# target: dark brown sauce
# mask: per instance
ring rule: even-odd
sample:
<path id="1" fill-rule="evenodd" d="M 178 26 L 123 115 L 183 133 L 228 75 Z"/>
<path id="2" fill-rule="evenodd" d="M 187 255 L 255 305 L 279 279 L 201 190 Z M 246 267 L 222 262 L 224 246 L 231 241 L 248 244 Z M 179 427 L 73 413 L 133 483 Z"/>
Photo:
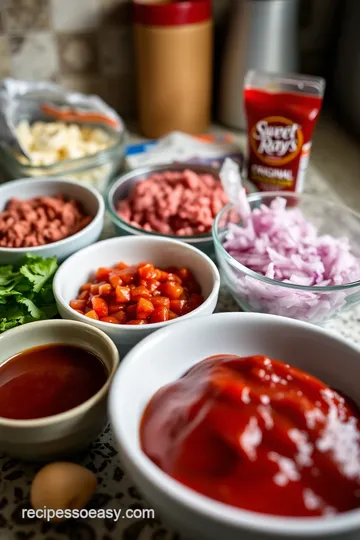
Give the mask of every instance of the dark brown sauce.
<path id="1" fill-rule="evenodd" d="M 67 411 L 81 404 L 97 393 L 105 383 L 108 377 L 108 372 L 104 364 L 99 358 L 89 351 L 72 345 L 54 344 L 28 349 L 10 358 L 0 366 L 0 417 L 12 419 L 34 419 L 47 417 Z"/>

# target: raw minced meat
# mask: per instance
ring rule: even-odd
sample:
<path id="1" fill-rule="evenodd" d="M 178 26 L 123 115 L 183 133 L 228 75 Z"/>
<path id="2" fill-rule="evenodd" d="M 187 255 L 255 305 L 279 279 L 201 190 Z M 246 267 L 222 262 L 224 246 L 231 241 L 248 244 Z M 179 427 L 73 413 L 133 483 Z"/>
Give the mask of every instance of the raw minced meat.
<path id="1" fill-rule="evenodd" d="M 0 247 L 13 248 L 35 247 L 58 241 L 68 237 L 78 232 L 84 228 L 92 221 L 92 217 L 85 214 L 78 201 L 68 200 L 61 194 L 54 197 L 46 196 L 25 200 L 14 197 L 8 201 L 5 208 L 0 214 Z"/>
<path id="2" fill-rule="evenodd" d="M 216 215 L 228 201 L 221 184 L 216 177 L 210 174 L 199 174 L 189 169 L 182 171 L 166 171 L 154 173 L 147 178 L 137 183 L 127 199 L 118 201 L 117 210 L 120 217 L 132 225 L 148 231 L 157 232 L 165 235 L 194 236 L 209 233 Z"/>

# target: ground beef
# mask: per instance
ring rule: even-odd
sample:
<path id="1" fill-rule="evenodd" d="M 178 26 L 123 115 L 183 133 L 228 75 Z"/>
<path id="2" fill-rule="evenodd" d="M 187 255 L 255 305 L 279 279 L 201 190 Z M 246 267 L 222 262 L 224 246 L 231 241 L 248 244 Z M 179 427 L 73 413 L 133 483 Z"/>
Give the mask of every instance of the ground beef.
<path id="1" fill-rule="evenodd" d="M 127 199 L 118 201 L 117 210 L 119 216 L 130 224 L 148 231 L 156 232 L 167 235 L 189 236 L 198 235 L 210 232 L 215 216 L 228 201 L 220 182 L 216 177 L 210 174 L 198 174 L 191 170 L 177 171 L 168 171 L 155 173 L 143 180 L 138 182 Z"/>
<path id="2" fill-rule="evenodd" d="M 27 200 L 22 200 L 14 197 L 8 201 L 4 211 L 0 212 L 0 247 L 11 248 L 35 247 L 55 242 L 68 237 L 83 229 L 92 221 L 92 217 L 87 215 L 82 209 L 78 202 L 74 200 L 68 200 L 60 194 L 54 197 L 39 197 Z"/>

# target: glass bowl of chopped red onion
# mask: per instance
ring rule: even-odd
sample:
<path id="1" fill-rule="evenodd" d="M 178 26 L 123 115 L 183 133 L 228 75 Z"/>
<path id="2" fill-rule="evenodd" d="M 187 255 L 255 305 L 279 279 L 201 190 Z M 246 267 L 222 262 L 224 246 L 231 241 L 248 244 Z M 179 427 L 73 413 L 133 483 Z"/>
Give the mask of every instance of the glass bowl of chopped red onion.
<path id="1" fill-rule="evenodd" d="M 214 257 L 214 249 L 211 231 L 215 217 L 228 201 L 219 178 L 219 170 L 212 167 L 188 163 L 171 164 L 150 166 L 138 168 L 127 172 L 118 177 L 110 186 L 105 196 L 105 201 L 108 214 L 118 235 L 136 235 L 143 234 L 168 237 L 189 243 L 209 255 Z M 257 192 L 255 186 L 249 182 L 244 182 L 244 186 L 247 193 Z"/>
<path id="2" fill-rule="evenodd" d="M 247 197 L 249 207 L 247 215 L 241 216 L 232 204 L 227 205 L 218 213 L 213 226 L 213 237 L 216 255 L 223 281 L 242 310 L 275 314 L 319 324 L 360 303 L 360 215 L 340 203 L 307 194 L 279 192 L 254 193 Z"/>

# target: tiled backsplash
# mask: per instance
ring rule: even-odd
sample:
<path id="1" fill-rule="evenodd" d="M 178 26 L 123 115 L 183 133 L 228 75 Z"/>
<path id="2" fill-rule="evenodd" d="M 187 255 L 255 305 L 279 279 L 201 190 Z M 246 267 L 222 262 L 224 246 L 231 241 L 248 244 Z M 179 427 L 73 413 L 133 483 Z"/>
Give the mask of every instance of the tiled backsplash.
<path id="1" fill-rule="evenodd" d="M 47 79 L 59 82 L 69 89 L 97 93 L 126 116 L 132 115 L 134 108 L 134 99 L 133 60 L 130 19 L 131 15 L 129 0 L 0 0 L 0 78 L 8 76 L 29 80 Z"/>

